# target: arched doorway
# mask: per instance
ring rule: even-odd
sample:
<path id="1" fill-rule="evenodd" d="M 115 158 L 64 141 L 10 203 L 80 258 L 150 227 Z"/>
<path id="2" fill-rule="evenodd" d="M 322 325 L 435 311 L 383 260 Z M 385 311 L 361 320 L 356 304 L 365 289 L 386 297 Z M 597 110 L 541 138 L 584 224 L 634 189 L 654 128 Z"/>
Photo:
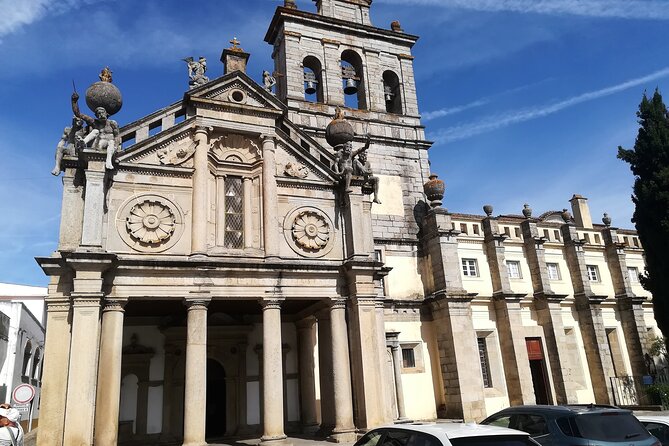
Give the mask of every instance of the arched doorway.
<path id="1" fill-rule="evenodd" d="M 207 359 L 207 366 L 206 421 L 206 440 L 224 436 L 226 432 L 226 388 L 225 371 L 222 365 L 217 361 L 213 359 Z"/>

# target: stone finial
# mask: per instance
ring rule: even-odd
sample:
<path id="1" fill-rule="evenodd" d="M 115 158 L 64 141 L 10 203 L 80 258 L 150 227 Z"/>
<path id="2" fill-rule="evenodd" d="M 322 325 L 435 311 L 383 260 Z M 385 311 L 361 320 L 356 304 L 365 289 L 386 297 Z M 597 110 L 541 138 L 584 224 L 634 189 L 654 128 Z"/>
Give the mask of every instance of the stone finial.
<path id="1" fill-rule="evenodd" d="M 572 217 L 568 210 L 569 209 L 564 208 L 561 213 L 561 217 L 565 223 L 570 223 Z"/>
<path id="2" fill-rule="evenodd" d="M 532 216 L 532 208 L 528 205 L 530 204 L 525 203 L 523 208 L 522 211 L 523 216 L 527 219 L 531 218 Z"/>
<path id="3" fill-rule="evenodd" d="M 104 82 L 108 82 L 111 83 L 112 81 L 112 72 L 109 67 L 105 67 L 105 68 L 101 70 L 101 72 L 99 76 L 100 81 Z"/>
<path id="4" fill-rule="evenodd" d="M 400 20 L 395 20 L 391 22 L 390 26 L 392 31 L 397 32 L 403 32 L 403 30 L 399 21 Z"/>
<path id="5" fill-rule="evenodd" d="M 328 125 L 325 130 L 325 134 L 326 140 L 333 148 L 353 141 L 355 134 L 353 127 L 345 118 L 341 108 L 337 107 L 334 118 Z"/>
<path id="6" fill-rule="evenodd" d="M 284 0 L 284 7 L 290 9 L 297 9 L 297 4 L 296 6 L 295 0 Z"/>
<path id="7" fill-rule="evenodd" d="M 429 175 L 429 180 L 423 186 L 425 195 L 430 202 L 430 206 L 433 208 L 441 207 L 443 198 L 445 191 L 445 183 L 441 180 L 438 179 L 438 175 L 433 173 Z"/>
<path id="8" fill-rule="evenodd" d="M 493 212 L 493 206 L 489 204 L 487 204 L 483 206 L 483 210 L 487 217 L 491 217 Z"/>
<path id="9" fill-rule="evenodd" d="M 602 221 L 606 227 L 610 227 L 612 222 L 612 220 L 609 216 L 608 213 L 604 213 L 603 216 Z"/>
<path id="10" fill-rule="evenodd" d="M 238 37 L 232 37 L 234 38 L 228 42 L 232 44 L 232 45 L 229 49 L 229 50 L 237 52 L 244 52 L 244 50 L 238 45 L 240 45 L 240 41 L 236 38 Z"/>

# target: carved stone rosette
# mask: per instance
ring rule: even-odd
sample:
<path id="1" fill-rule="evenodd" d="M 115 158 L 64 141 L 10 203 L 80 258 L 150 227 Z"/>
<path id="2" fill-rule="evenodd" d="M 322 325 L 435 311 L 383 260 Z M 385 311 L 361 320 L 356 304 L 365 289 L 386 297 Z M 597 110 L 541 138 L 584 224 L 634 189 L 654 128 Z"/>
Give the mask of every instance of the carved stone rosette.
<path id="1" fill-rule="evenodd" d="M 136 251 L 145 252 L 161 252 L 171 247 L 180 239 L 184 225 L 182 212 L 174 203 L 164 197 L 150 194 L 146 194 L 130 198 L 121 206 L 117 215 L 116 224 L 119 234 L 125 243 Z"/>
<path id="2" fill-rule="evenodd" d="M 334 244 L 335 237 L 334 226 L 331 219 L 324 212 L 314 207 L 307 206 L 297 208 L 287 215 L 284 221 L 284 235 L 288 243 L 294 251 L 302 256 L 315 258 L 323 256 L 330 252 Z"/>

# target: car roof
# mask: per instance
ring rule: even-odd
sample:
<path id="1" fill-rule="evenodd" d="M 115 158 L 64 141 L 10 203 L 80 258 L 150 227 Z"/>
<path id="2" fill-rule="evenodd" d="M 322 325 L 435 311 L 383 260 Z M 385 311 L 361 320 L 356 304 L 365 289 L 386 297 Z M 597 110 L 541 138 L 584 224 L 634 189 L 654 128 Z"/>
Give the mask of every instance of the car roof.
<path id="1" fill-rule="evenodd" d="M 458 438 L 488 436 L 512 435 L 519 436 L 529 436 L 526 432 L 516 430 L 497 426 L 485 425 L 480 425 L 472 423 L 414 423 L 410 424 L 395 424 L 378 428 L 379 429 L 392 429 L 407 430 L 428 433 L 440 439 L 443 443 L 448 444 L 442 440 Z"/>
<path id="2" fill-rule="evenodd" d="M 632 413 L 630 410 L 618 408 L 614 406 L 588 404 L 586 405 L 566 405 L 562 406 L 544 405 L 525 405 L 509 407 L 498 412 L 495 415 L 502 413 L 526 412 L 550 414 L 564 414 L 608 412 Z"/>
<path id="3" fill-rule="evenodd" d="M 666 424 L 669 424 L 669 416 L 665 415 L 637 415 L 637 417 L 640 421 L 647 422 L 658 422 Z"/>

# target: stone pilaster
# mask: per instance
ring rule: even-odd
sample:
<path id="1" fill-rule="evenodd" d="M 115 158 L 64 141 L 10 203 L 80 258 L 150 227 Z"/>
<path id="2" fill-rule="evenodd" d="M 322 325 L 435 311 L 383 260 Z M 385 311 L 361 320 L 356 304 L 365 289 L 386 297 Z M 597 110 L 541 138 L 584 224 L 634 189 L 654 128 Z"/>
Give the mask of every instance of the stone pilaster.
<path id="1" fill-rule="evenodd" d="M 208 205 L 207 201 L 208 191 L 208 179 L 210 174 L 208 162 L 209 142 L 209 136 L 210 128 L 201 126 L 195 127 L 195 134 L 194 138 L 197 145 L 194 156 L 194 165 L 192 199 L 191 244 L 191 255 L 207 255 L 207 219 Z"/>
<path id="2" fill-rule="evenodd" d="M 335 425 L 334 389 L 332 375 L 333 356 L 332 355 L 332 339 L 331 332 L 330 309 L 317 313 L 318 327 L 317 325 L 318 340 L 319 377 L 321 424 L 318 434 L 325 436 L 330 434 Z"/>
<path id="3" fill-rule="evenodd" d="M 341 208 L 344 216 L 344 221 L 345 229 L 344 233 L 345 241 L 345 256 L 347 259 L 356 258 L 368 258 L 372 256 L 374 248 L 373 245 L 373 238 L 371 226 L 372 219 L 371 212 L 371 202 L 365 199 L 362 193 L 353 192 L 345 195 L 346 204 Z"/>
<path id="4" fill-rule="evenodd" d="M 530 270 L 534 293 L 534 303 L 539 325 L 542 327 L 555 391 L 555 399 L 557 404 L 564 404 L 577 403 L 575 383 L 570 377 L 571 364 L 561 311 L 561 302 L 567 296 L 557 295 L 551 290 L 546 263 L 544 245 L 546 239 L 539 234 L 535 221 L 526 218 L 521 224 L 525 254 Z"/>
<path id="5" fill-rule="evenodd" d="M 532 379 L 521 315 L 520 300 L 525 296 L 521 294 L 514 294 L 511 288 L 506 264 L 504 243 L 507 238 L 505 234 L 500 234 L 497 220 L 491 217 L 485 217 L 482 222 L 484 234 L 484 244 L 486 251 L 492 279 L 494 305 L 501 349 L 504 353 L 502 358 L 509 399 L 512 405 L 535 404 L 536 401 L 532 385 Z"/>
<path id="6" fill-rule="evenodd" d="M 73 251 L 77 249 L 81 241 L 83 225 L 84 205 L 84 181 L 82 172 L 76 168 L 66 167 L 62 177 L 63 187 L 58 251 Z"/>
<path id="7" fill-rule="evenodd" d="M 335 106 L 344 106 L 345 102 L 342 84 L 342 79 L 340 62 L 341 58 L 340 49 L 340 43 L 329 39 L 321 39 L 323 47 L 324 63 L 325 63 L 323 77 L 325 83 L 324 87 L 325 103 Z"/>
<path id="8" fill-rule="evenodd" d="M 613 228 L 607 227 L 603 232 L 603 238 L 605 245 L 607 262 L 613 283 L 617 305 L 633 375 L 642 376 L 648 373 L 644 359 L 648 347 L 647 330 L 644 318 L 642 304 L 645 298 L 639 298 L 633 293 L 626 262 L 626 256 L 623 243 L 618 242 L 617 231 Z"/>
<path id="9" fill-rule="evenodd" d="M 263 312 L 263 346 L 262 350 L 263 358 L 262 364 L 263 374 L 262 398 L 263 402 L 263 433 L 260 444 L 270 444 L 287 439 L 284 430 L 284 403 L 281 328 L 281 300 L 261 300 Z"/>
<path id="10" fill-rule="evenodd" d="M 187 323 L 185 382 L 184 419 L 183 417 L 184 431 L 183 446 L 198 446 L 205 445 L 206 414 L 207 354 L 207 307 L 211 298 L 207 295 L 189 297 L 185 301 L 188 310 Z"/>
<path id="11" fill-rule="evenodd" d="M 121 371 L 122 347 L 124 308 L 126 301 L 105 299 L 102 317 L 101 337 L 95 417 L 95 446 L 116 446 L 118 439 L 118 423 L 120 408 Z"/>
<path id="12" fill-rule="evenodd" d="M 270 257 L 279 255 L 279 243 L 278 238 L 282 231 L 279 229 L 277 195 L 276 170 L 275 152 L 276 148 L 276 141 L 274 136 L 264 135 L 262 139 L 263 171 L 263 234 L 265 255 Z"/>
<path id="13" fill-rule="evenodd" d="M 561 231 L 564 241 L 566 258 L 572 281 L 579 325 L 584 344 L 584 348 L 592 381 L 596 404 L 609 404 L 613 402 L 612 390 L 608 384 L 610 379 L 615 373 L 602 316 L 601 303 L 607 296 L 595 296 L 591 289 L 588 278 L 583 247 L 584 242 L 578 238 L 575 225 L 568 223 L 561 226 Z"/>
<path id="14" fill-rule="evenodd" d="M 394 376 L 396 398 L 398 411 L 398 418 L 401 422 L 407 419 L 406 415 L 401 371 L 402 361 L 400 344 L 398 338 L 400 332 L 388 332 L 386 335 L 387 342 L 392 352 L 392 360 Z"/>
<path id="15" fill-rule="evenodd" d="M 315 384 L 315 377 L 314 373 L 315 367 L 314 355 L 315 339 L 315 318 L 309 317 L 296 323 L 298 334 L 299 352 L 298 350 L 299 369 L 300 391 L 300 404 L 302 431 L 305 433 L 312 433 L 318 430 Z"/>
<path id="16" fill-rule="evenodd" d="M 82 156 L 87 160 L 87 167 L 85 171 L 85 193 L 83 217 L 81 236 L 81 247 L 87 250 L 95 250 L 100 251 L 102 248 L 102 231 L 105 209 L 105 165 L 104 154 L 88 150 L 85 150 Z"/>
<path id="17" fill-rule="evenodd" d="M 346 299 L 339 299 L 332 301 L 330 314 L 332 361 L 330 373 L 333 384 L 334 396 L 334 416 L 335 426 L 329 439 L 336 442 L 346 442 L 355 441 L 356 437 L 353 416 L 353 399 L 351 385 L 351 378 L 346 317 Z"/>
<path id="18" fill-rule="evenodd" d="M 383 383 L 391 382 L 392 377 L 389 372 L 387 365 L 387 354 L 386 337 L 384 317 L 384 302 L 380 299 L 376 299 L 376 312 L 377 332 L 379 335 L 379 344 L 378 348 L 379 352 L 379 365 L 380 363 L 379 377 L 383 387 Z M 384 418 L 391 421 L 395 415 L 392 409 L 392 401 L 387 392 L 382 390 L 379 400 L 382 405 Z"/>

